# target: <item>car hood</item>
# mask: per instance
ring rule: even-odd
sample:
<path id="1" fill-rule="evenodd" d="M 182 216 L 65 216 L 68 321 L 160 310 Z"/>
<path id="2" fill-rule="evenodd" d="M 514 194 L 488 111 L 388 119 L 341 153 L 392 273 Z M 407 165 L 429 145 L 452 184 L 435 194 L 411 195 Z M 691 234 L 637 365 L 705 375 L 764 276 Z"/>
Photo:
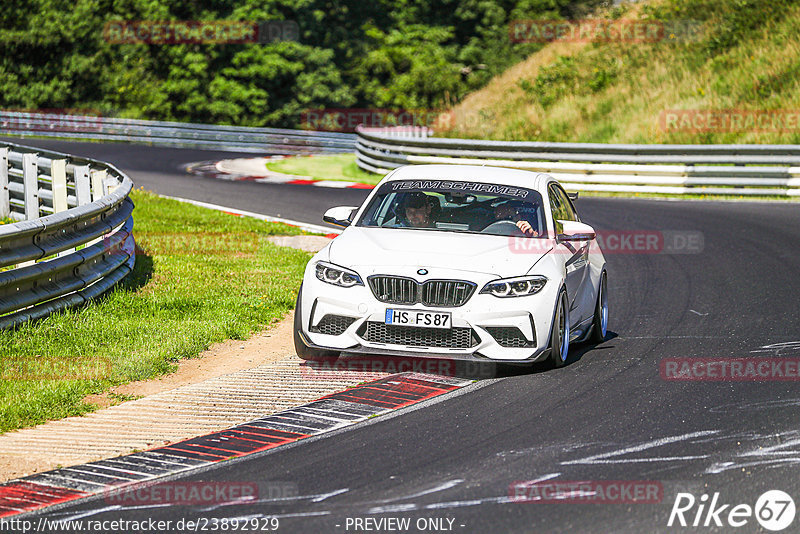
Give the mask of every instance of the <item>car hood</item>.
<path id="1" fill-rule="evenodd" d="M 406 267 L 444 269 L 487 274 L 500 277 L 525 275 L 552 247 L 543 240 L 535 240 L 541 244 L 536 250 L 514 251 L 513 238 L 498 236 L 422 230 L 349 227 L 331 243 L 328 249 L 330 262 L 347 267 Z"/>

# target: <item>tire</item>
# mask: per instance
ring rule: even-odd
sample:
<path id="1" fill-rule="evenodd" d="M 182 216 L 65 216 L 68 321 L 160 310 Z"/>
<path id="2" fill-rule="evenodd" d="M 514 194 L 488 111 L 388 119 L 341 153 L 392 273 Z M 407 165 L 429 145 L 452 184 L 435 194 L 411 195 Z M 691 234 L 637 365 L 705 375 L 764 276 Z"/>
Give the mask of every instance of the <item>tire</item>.
<path id="1" fill-rule="evenodd" d="M 301 336 L 302 324 L 301 299 L 302 293 L 302 284 L 298 294 L 294 315 L 294 333 L 293 337 L 296 354 L 302 359 L 308 361 L 332 361 L 337 359 L 340 354 L 337 352 L 324 350 L 308 347 L 303 341 Z"/>
<path id="2" fill-rule="evenodd" d="M 568 357 L 570 330 L 568 310 L 568 304 L 567 293 L 562 289 L 558 298 L 553 323 L 551 330 L 550 345 L 550 353 L 548 357 L 548 361 L 553 368 L 558 368 L 564 366 Z"/>
<path id="3" fill-rule="evenodd" d="M 607 298 L 607 273 L 603 271 L 599 285 L 598 296 L 595 310 L 591 335 L 589 339 L 591 343 L 600 343 L 606 340 L 607 334 L 607 328 L 609 312 Z"/>

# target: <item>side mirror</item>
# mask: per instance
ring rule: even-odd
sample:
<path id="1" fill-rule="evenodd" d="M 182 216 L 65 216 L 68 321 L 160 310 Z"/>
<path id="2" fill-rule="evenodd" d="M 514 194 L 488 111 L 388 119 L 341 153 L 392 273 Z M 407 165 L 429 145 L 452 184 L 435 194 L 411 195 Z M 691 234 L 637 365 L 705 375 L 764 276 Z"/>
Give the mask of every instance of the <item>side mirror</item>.
<path id="1" fill-rule="evenodd" d="M 568 198 L 573 201 L 577 200 L 579 196 L 579 192 L 577 190 L 576 192 L 568 193 L 567 194 Z"/>
<path id="2" fill-rule="evenodd" d="M 558 234 L 558 241 L 589 241 L 596 238 L 596 231 L 590 226 L 576 221 L 560 220 L 558 222 L 562 227 L 562 232 Z"/>
<path id="3" fill-rule="evenodd" d="M 347 227 L 352 224 L 351 218 L 357 207 L 349 206 L 332 207 L 326 211 L 323 216 L 323 221 L 338 226 Z"/>

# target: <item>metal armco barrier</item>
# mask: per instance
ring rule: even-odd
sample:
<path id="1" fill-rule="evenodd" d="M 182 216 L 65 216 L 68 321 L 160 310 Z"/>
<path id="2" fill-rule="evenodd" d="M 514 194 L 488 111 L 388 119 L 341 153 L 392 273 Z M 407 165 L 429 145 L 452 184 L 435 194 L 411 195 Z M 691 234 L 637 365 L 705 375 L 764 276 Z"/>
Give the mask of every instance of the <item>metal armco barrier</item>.
<path id="1" fill-rule="evenodd" d="M 149 144 L 155 146 L 225 150 L 240 152 L 304 154 L 311 153 L 340 153 L 353 151 L 356 139 L 355 134 L 284 129 L 240 127 L 190 123 L 153 121 L 109 118 L 96 116 L 10 111 L 0 111 L 0 134 L 23 136 L 27 135 L 101 141 L 121 141 Z"/>
<path id="2" fill-rule="evenodd" d="M 403 130 L 358 128 L 356 150 L 358 167 L 369 172 L 384 174 L 395 168 L 410 164 L 435 164 L 490 165 L 550 173 L 574 191 L 587 191 L 683 194 L 756 195 L 800 196 L 800 145 L 627 145 L 489 141 L 428 137 L 427 132 L 414 136 Z"/>
<path id="3" fill-rule="evenodd" d="M 31 319 L 43 317 L 54 311 L 84 303 L 102 294 L 122 279 L 133 269 L 135 258 L 132 211 L 134 207 L 129 195 L 134 183 L 112 165 L 79 157 L 6 143 L 0 145 L 0 218 L 18 221 L 0 226 L 0 328 L 7 328 Z"/>

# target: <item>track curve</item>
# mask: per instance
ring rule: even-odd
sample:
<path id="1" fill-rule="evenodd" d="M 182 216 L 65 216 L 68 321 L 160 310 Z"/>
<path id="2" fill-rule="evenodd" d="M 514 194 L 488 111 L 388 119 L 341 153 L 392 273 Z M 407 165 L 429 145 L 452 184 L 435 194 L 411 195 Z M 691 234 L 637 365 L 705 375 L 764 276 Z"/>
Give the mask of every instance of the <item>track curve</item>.
<path id="1" fill-rule="evenodd" d="M 282 184 L 258 183 L 250 181 L 222 181 L 206 176 L 188 174 L 183 169 L 184 165 L 200 161 L 241 157 L 255 157 L 253 153 L 245 153 L 157 147 L 123 143 L 96 143 L 8 137 L 8 141 L 30 146 L 77 154 L 110 162 L 122 169 L 132 178 L 136 186 L 164 195 L 190 199 L 239 209 L 276 217 L 289 218 L 302 222 L 322 225 L 321 215 L 327 208 L 339 205 L 358 205 L 365 199 L 369 191 L 357 189 L 323 189 L 302 185 L 287 187 Z M 272 155 L 265 152 L 262 156 Z"/>
<path id="2" fill-rule="evenodd" d="M 298 487 L 298 497 L 202 509 L 188 507 L 111 509 L 101 501 L 84 502 L 38 514 L 52 518 L 122 519 L 281 516 L 280 532 L 346 532 L 347 518 L 434 518 L 452 518 L 455 532 L 556 532 L 671 531 L 666 522 L 678 491 L 719 493 L 723 502 L 752 504 L 767 489 L 780 489 L 800 499 L 800 431 L 800 382 L 669 382 L 659 376 L 660 363 L 664 358 L 699 357 L 800 356 L 798 295 L 800 260 L 794 245 L 800 241 L 800 212 L 795 205 L 584 198 L 577 201 L 583 220 L 601 230 L 671 230 L 703 233 L 704 249 L 698 254 L 607 254 L 611 316 L 608 327 L 613 337 L 600 345 L 576 348 L 567 367 L 553 371 L 514 374 L 477 383 L 454 395 L 395 417 L 379 418 L 345 431 L 245 459 L 225 462 L 212 470 L 183 477 L 182 481 L 289 482 Z M 359 203 L 368 192 L 221 182 L 180 175 L 172 165 L 215 156 L 131 145 L 70 144 L 70 150 L 116 163 L 146 189 L 316 223 L 326 206 Z M 507 502 L 510 483 L 547 478 L 565 480 L 657 480 L 665 490 L 662 504 L 547 504 Z M 53 147 L 54 141 L 24 140 L 28 144 Z M 751 518 L 746 531 L 754 531 L 758 524 Z M 785 342 L 781 350 L 761 348 Z"/>

